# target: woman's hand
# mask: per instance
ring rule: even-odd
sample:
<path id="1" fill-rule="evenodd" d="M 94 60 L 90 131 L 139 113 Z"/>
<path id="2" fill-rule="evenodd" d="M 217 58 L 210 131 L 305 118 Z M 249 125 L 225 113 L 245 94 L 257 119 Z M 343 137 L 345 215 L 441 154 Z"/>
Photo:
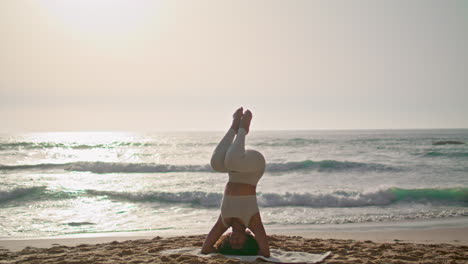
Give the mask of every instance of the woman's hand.
<path id="1" fill-rule="evenodd" d="M 210 247 L 202 247 L 201 253 L 204 254 L 208 254 L 217 252 L 216 251 L 216 249 L 212 246 Z"/>
<path id="2" fill-rule="evenodd" d="M 218 220 L 212 228 L 208 234 L 203 244 L 201 252 L 204 254 L 214 253 L 216 251 L 214 247 L 214 245 L 216 242 L 227 229 L 223 224 L 222 221 L 221 216 L 219 216 Z"/>

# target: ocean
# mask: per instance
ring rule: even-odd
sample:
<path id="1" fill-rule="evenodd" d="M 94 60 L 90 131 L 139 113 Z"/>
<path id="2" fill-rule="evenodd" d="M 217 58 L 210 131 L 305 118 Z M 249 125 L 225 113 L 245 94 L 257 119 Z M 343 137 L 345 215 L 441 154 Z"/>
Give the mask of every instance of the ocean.
<path id="1" fill-rule="evenodd" d="M 88 233 L 170 230 L 181 230 L 191 227 L 206 228 L 207 233 L 217 219 L 227 174 L 213 172 L 209 164 L 211 154 L 224 132 L 168 132 L 148 133 L 126 132 L 67 132 L 8 134 L 0 134 L 0 238 L 49 236 Z M 340 226 L 351 223 L 393 223 L 451 219 L 458 219 L 468 224 L 468 129 L 421 130 L 252 131 L 247 137 L 246 145 L 263 153 L 267 161 L 266 171 L 257 188 L 259 206 L 265 227 L 276 225 L 303 225 L 315 228 L 325 225 Z M 434 143 L 447 140 L 467 143 L 439 145 Z"/>

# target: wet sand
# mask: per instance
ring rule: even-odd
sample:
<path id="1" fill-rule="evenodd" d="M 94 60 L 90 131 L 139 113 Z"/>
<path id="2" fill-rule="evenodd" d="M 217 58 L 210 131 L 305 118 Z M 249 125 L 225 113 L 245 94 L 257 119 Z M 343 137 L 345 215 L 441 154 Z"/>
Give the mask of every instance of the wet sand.
<path id="1" fill-rule="evenodd" d="M 441 228 L 439 229 L 409 230 L 370 232 L 303 232 L 304 237 L 294 235 L 295 231 L 285 230 L 289 235 L 276 234 L 269 236 L 271 248 L 276 248 L 289 251 L 300 251 L 312 253 L 322 253 L 328 251 L 333 253 L 322 263 L 428 263 L 468 263 L 468 228 Z M 202 245 L 205 235 L 176 236 L 153 236 L 149 233 L 140 234 L 131 233 L 119 235 L 55 238 L 8 240 L 0 240 L 0 263 L 148 263 L 241 263 L 238 261 L 222 257 L 204 258 L 174 254 L 167 257 L 158 253 L 163 250 L 185 247 L 198 247 Z"/>

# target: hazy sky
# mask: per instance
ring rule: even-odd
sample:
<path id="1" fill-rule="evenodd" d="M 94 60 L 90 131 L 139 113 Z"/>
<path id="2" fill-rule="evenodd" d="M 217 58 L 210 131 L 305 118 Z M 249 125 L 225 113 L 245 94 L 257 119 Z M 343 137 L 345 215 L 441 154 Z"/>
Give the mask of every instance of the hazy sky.
<path id="1" fill-rule="evenodd" d="M 69 131 L 120 130 L 131 131 L 182 130 L 224 130 L 234 109 L 242 105 L 251 109 L 254 115 L 253 129 L 455 128 L 468 127 L 468 1 L 433 1 L 271 1 L 221 1 L 57 0 L 1 0 L 0 8 L 0 131 Z"/>

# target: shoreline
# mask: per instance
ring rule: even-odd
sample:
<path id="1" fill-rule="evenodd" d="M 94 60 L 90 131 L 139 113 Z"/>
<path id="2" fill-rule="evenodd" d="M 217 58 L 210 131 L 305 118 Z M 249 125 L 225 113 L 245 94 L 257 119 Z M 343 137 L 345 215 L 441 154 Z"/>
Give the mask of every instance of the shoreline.
<path id="1" fill-rule="evenodd" d="M 311 239 L 341 239 L 359 241 L 371 241 L 377 243 L 403 243 L 426 244 L 447 244 L 468 246 L 468 216 L 452 219 L 434 220 L 411 222 L 383 223 L 365 223 L 330 225 L 313 226 L 311 225 L 266 225 L 265 227 L 268 235 L 295 236 Z M 119 232 L 93 233 L 83 233 L 53 236 L 31 237 L 0 237 L 0 247 L 12 251 L 19 251 L 27 247 L 46 248 L 59 245 L 68 246 L 76 246 L 82 244 L 93 244 L 106 243 L 114 241 L 122 241 L 144 239 L 151 239 L 155 237 L 165 237 L 163 238 L 190 236 L 202 236 L 207 234 L 209 228 L 198 226 L 193 228 L 177 229 L 169 229 L 149 231 Z"/>

